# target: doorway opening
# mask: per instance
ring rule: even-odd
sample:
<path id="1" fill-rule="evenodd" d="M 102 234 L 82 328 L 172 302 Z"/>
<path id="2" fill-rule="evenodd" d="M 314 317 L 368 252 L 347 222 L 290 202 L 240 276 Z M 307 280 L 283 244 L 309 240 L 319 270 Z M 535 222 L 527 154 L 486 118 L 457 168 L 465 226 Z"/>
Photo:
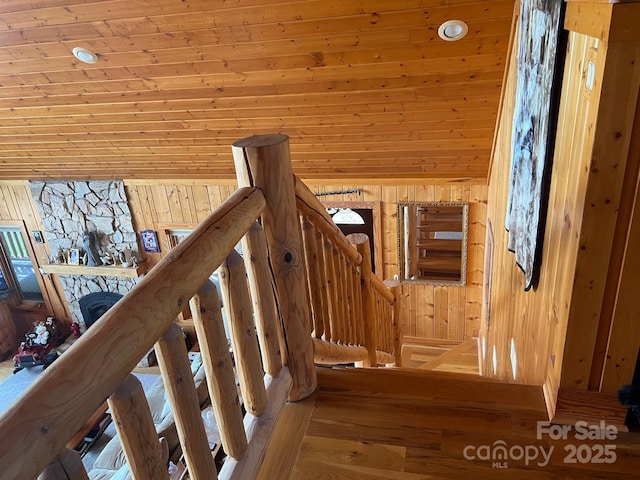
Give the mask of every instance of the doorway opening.
<path id="1" fill-rule="evenodd" d="M 382 267 L 382 260 L 380 248 L 375 248 L 380 246 L 380 241 L 378 237 L 380 234 L 380 229 L 375 227 L 380 223 L 380 210 L 379 205 L 375 202 L 322 202 L 327 209 L 327 211 L 344 235 L 348 235 L 352 233 L 363 233 L 367 235 L 370 242 L 372 271 L 375 273 L 377 268 L 381 271 Z"/>

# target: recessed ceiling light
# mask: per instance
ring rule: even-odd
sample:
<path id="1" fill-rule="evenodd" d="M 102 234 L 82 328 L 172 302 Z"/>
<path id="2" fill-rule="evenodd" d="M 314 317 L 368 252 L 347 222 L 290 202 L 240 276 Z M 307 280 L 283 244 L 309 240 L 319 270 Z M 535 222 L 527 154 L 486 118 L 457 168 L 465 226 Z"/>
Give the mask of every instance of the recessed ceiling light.
<path id="1" fill-rule="evenodd" d="M 438 30 L 438 34 L 443 40 L 448 41 L 456 41 L 462 39 L 468 32 L 468 25 L 464 22 L 460 20 L 450 20 L 445 22 L 440 26 Z"/>
<path id="2" fill-rule="evenodd" d="M 98 56 L 94 53 L 84 48 L 80 47 L 75 47 L 72 51 L 73 55 L 79 60 L 85 63 L 94 64 L 98 62 Z"/>

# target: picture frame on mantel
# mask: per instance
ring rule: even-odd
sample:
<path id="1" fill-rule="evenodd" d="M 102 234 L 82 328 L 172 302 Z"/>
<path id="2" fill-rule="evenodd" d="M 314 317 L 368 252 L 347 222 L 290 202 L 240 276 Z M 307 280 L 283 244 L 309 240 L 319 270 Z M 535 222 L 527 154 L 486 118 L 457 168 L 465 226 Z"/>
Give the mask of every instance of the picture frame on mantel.
<path id="1" fill-rule="evenodd" d="M 80 254 L 79 249 L 73 248 L 68 251 L 68 264 L 71 265 L 79 265 L 80 263 Z"/>
<path id="2" fill-rule="evenodd" d="M 152 230 L 144 230 L 140 232 L 140 234 L 144 251 L 150 253 L 160 253 L 160 247 L 156 231 Z"/>

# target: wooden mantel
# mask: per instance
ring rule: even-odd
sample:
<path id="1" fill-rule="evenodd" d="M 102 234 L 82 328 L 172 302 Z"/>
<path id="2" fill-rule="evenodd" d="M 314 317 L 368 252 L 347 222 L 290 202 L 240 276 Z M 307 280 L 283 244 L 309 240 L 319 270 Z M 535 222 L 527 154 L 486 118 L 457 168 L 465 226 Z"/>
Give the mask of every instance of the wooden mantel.
<path id="1" fill-rule="evenodd" d="M 146 272 L 146 264 L 142 263 L 135 267 L 126 267 L 109 265 L 107 266 L 94 266 L 94 267 L 82 265 L 56 264 L 46 264 L 41 266 L 41 272 L 49 274 L 74 275 L 89 275 L 134 278 L 136 278 Z"/>

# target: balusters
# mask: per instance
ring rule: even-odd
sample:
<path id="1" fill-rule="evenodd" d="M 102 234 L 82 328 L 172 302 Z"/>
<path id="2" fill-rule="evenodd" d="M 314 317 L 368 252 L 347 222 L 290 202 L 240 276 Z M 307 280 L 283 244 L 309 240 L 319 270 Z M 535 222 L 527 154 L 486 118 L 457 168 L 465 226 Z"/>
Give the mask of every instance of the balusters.
<path id="1" fill-rule="evenodd" d="M 140 381 L 134 375 L 128 375 L 112 394 L 108 400 L 109 407 L 133 478 L 140 480 L 157 480 L 168 479 L 167 464 L 160 445 L 149 406 Z"/>
<path id="2" fill-rule="evenodd" d="M 323 235 L 319 230 L 315 229 L 314 238 L 318 261 L 317 269 L 320 276 L 320 289 L 322 301 L 322 312 L 324 339 L 326 341 L 331 341 L 330 311 L 330 294 L 328 286 L 326 266 L 327 266 L 324 247 Z"/>
<path id="3" fill-rule="evenodd" d="M 190 365 L 182 331 L 175 323 L 167 331 L 158 341 L 155 348 L 167 396 L 170 402 L 175 420 L 177 431 L 191 479 L 198 480 L 216 479 L 217 475 L 215 465 L 209 447 L 207 437 L 200 412 L 200 405 Z"/>
<path id="4" fill-rule="evenodd" d="M 345 325 L 346 318 L 345 311 L 346 306 L 344 292 L 341 260 L 340 251 L 334 246 L 332 246 L 332 259 L 334 271 L 334 275 L 337 297 L 336 295 L 337 331 L 337 335 L 334 335 L 336 343 L 344 344 L 346 332 Z"/>
<path id="5" fill-rule="evenodd" d="M 226 453 L 232 458 L 241 459 L 247 448 L 247 440 L 243 424 L 243 418 L 234 375 L 233 366 L 225 331 L 217 291 L 214 285 L 208 280 L 191 300 L 190 305 L 207 380 L 207 384 L 215 417 L 220 432 L 222 444 Z"/>
<path id="6" fill-rule="evenodd" d="M 236 251 L 232 250 L 219 269 L 224 303 L 228 315 L 237 370 L 246 411 L 258 417 L 264 410 L 267 400 L 263 378 L 263 372 L 251 305 L 243 259 Z"/>
<path id="7" fill-rule="evenodd" d="M 80 455 L 74 450 L 65 447 L 61 453 L 56 456 L 53 460 L 43 471 L 38 477 L 38 480 L 57 480 L 61 479 L 76 480 L 88 480 L 89 478 L 81 459 Z"/>
<path id="8" fill-rule="evenodd" d="M 404 329 L 401 319 L 400 302 L 397 300 L 401 290 L 400 282 L 397 280 L 385 280 L 384 283 L 394 296 L 393 305 L 393 351 L 395 358 L 395 363 L 397 367 L 402 367 L 401 356 L 401 351 L 403 331 Z"/>
<path id="9" fill-rule="evenodd" d="M 264 232 L 260 224 L 255 222 L 242 240 L 245 265 L 252 302 L 263 365 L 266 372 L 273 377 L 277 377 L 282 367 L 280 340 L 283 336 L 277 310 L 272 278 L 268 263 L 268 253 Z"/>
<path id="10" fill-rule="evenodd" d="M 354 267 L 353 269 L 354 273 L 354 288 L 356 311 L 356 322 L 358 334 L 358 345 L 365 345 L 365 335 L 364 330 L 365 330 L 362 291 L 361 282 L 362 284 L 361 276 L 360 272 L 358 268 Z"/>
<path id="11" fill-rule="evenodd" d="M 377 366 L 376 353 L 376 346 L 378 343 L 378 331 L 376 323 L 376 310 L 374 293 L 372 283 L 373 276 L 371 270 L 371 261 L 369 239 L 365 234 L 351 234 L 346 237 L 356 248 L 362 258 L 361 271 L 361 287 L 364 322 L 364 336 L 365 340 L 364 344 L 367 349 L 368 357 L 363 366 Z"/>
<path id="12" fill-rule="evenodd" d="M 322 265 L 319 261 L 314 227 L 307 216 L 302 216 L 302 234 L 307 270 L 307 275 L 309 283 L 310 303 L 312 311 L 313 325 L 313 331 L 312 333 L 315 338 L 322 338 L 324 331 L 324 312 L 322 292 L 322 282 L 320 272 Z"/>
<path id="13" fill-rule="evenodd" d="M 325 265 L 330 312 L 330 341 L 336 344 L 339 337 L 339 321 L 338 288 L 336 280 L 335 265 L 333 259 L 333 249 L 331 244 L 327 238 L 323 236 L 323 254 L 325 261 Z"/>

